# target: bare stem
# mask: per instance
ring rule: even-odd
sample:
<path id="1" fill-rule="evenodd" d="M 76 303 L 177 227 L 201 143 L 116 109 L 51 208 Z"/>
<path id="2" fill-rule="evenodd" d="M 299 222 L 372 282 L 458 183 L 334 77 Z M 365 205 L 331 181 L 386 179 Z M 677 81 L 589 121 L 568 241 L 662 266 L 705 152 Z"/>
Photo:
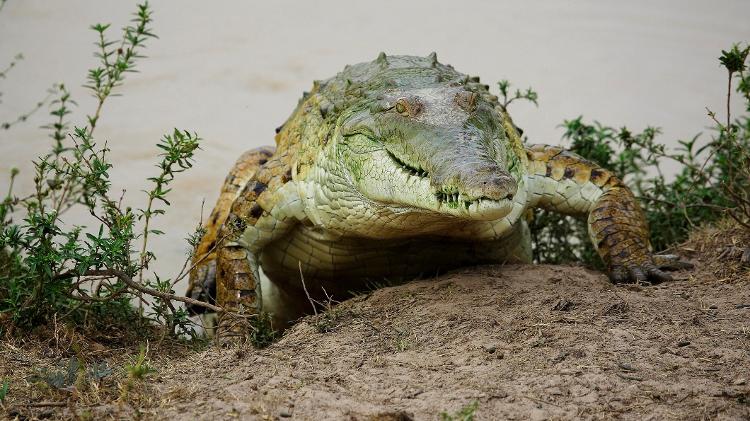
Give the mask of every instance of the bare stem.
<path id="1" fill-rule="evenodd" d="M 204 307 L 215 312 L 224 312 L 223 308 L 212 304 L 186 297 L 160 291 L 147 287 L 134 280 L 124 272 L 116 269 L 107 269 L 105 270 L 90 270 L 81 275 L 69 272 L 58 275 L 58 279 L 63 278 L 67 278 L 79 276 L 95 276 L 100 277 L 102 276 L 115 277 L 134 290 L 169 301 L 170 300 L 178 301 L 197 306 Z"/>
<path id="2" fill-rule="evenodd" d="M 728 130 L 730 129 L 731 119 L 730 101 L 731 97 L 732 83 L 732 78 L 733 74 L 730 70 L 728 78 L 728 84 L 726 104 L 726 129 Z"/>

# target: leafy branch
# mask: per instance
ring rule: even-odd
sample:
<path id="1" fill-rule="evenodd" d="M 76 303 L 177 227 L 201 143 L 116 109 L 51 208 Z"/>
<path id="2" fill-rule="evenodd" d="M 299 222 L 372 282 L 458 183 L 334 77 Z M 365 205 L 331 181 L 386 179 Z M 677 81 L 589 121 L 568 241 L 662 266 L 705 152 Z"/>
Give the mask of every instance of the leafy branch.
<path id="1" fill-rule="evenodd" d="M 89 135 L 93 133 L 101 115 L 102 108 L 106 100 L 112 93 L 113 89 L 121 85 L 124 81 L 126 73 L 135 71 L 136 60 L 144 57 L 141 53 L 148 38 L 158 38 L 153 34 L 151 26 L 152 20 L 152 12 L 147 2 L 137 5 L 138 9 L 132 21 L 136 24 L 126 26 L 123 30 L 123 36 L 119 42 L 109 41 L 106 37 L 106 31 L 112 24 L 96 24 L 89 27 L 98 34 L 97 46 L 98 50 L 94 55 L 100 59 L 100 66 L 89 70 L 88 75 L 88 84 L 84 86 L 90 90 L 98 102 L 94 113 L 87 116 L 89 127 Z"/>
<path id="2" fill-rule="evenodd" d="M 0 123 L 0 129 L 7 130 L 20 123 L 26 122 L 29 118 L 41 109 L 49 100 L 54 93 L 54 90 L 50 90 L 47 95 L 43 100 L 39 101 L 28 111 L 17 116 L 16 118 Z M 8 74 L 23 58 L 23 54 L 17 54 L 5 69 L 0 71 L 0 79 L 6 79 Z M 2 8 L 2 4 L 0 4 L 0 9 Z"/>
<path id="3" fill-rule="evenodd" d="M 175 295 L 172 282 L 153 273 L 153 279 L 145 279 L 144 272 L 155 255 L 148 248 L 149 237 L 162 233 L 152 227 L 153 218 L 166 212 L 162 205 L 170 206 L 167 197 L 176 175 L 191 168 L 200 140 L 196 133 L 175 129 L 159 141 L 158 175 L 148 179 L 153 185 L 147 193 L 146 208 L 134 210 L 122 205 L 123 196 L 115 197 L 111 192 L 109 148 L 106 143 L 98 145 L 93 135 L 105 102 L 124 81 L 126 72 L 133 72 L 147 39 L 155 37 L 150 28 L 151 12 L 148 3 L 139 5 L 132 24 L 123 29 L 122 39 L 118 42 L 108 41 L 106 32 L 110 25 L 92 25 L 98 36 L 96 55 L 99 65 L 88 71 L 86 88 L 98 99 L 95 111 L 87 116 L 88 125 L 77 127 L 68 122 L 74 100 L 65 85 L 56 85 L 50 114 L 54 120 L 46 127 L 53 142 L 49 152 L 34 160 L 34 192 L 26 197 L 16 197 L 12 188 L 19 171 L 12 170 L 8 192 L 0 205 L 0 312 L 9 316 L 14 326 L 33 326 L 64 318 L 78 324 L 89 320 L 110 325 L 126 324 L 129 328 L 155 323 L 173 334 L 194 333 L 185 309 L 177 307 L 173 302 L 183 302 L 221 312 L 218 306 Z M 66 211 L 75 207 L 88 214 L 93 222 L 93 227 L 69 226 L 61 219 Z M 135 298 L 154 298 L 149 316 L 134 311 L 131 302 Z M 134 251 L 133 243 L 140 241 L 139 252 Z M 20 221 L 14 221 L 16 213 L 23 214 Z M 88 318 L 89 313 L 95 313 L 98 317 Z"/>
<path id="4" fill-rule="evenodd" d="M 536 106 L 538 106 L 538 94 L 530 87 L 523 91 L 516 89 L 514 93 L 511 96 L 511 83 L 505 79 L 498 82 L 498 85 L 502 99 L 502 105 L 506 108 L 513 102 L 517 100 L 526 100 L 533 103 Z"/>
<path id="5" fill-rule="evenodd" d="M 156 200 L 166 205 L 171 205 L 165 196 L 172 190 L 166 187 L 174 180 L 175 174 L 182 172 L 192 167 L 194 153 L 199 147 L 199 140 L 197 134 L 175 129 L 171 135 L 165 135 L 157 147 L 163 150 L 162 159 L 158 166 L 161 171 L 158 176 L 147 179 L 154 183 L 154 187 L 146 192 L 148 197 L 146 210 L 140 210 L 139 218 L 144 221 L 142 236 L 142 244 L 140 256 L 141 267 L 146 269 L 153 254 L 147 251 L 149 233 L 159 235 L 164 233 L 158 230 L 150 229 L 150 221 L 153 216 L 165 214 L 165 210 L 155 208 Z M 143 280 L 143 270 L 139 275 L 139 281 Z"/>
<path id="6" fill-rule="evenodd" d="M 678 140 L 676 149 L 668 150 L 655 139 L 660 133 L 659 128 L 647 127 L 643 132 L 635 133 L 624 127 L 617 129 L 595 122 L 586 124 L 581 117 L 563 122 L 564 132 L 563 139 L 568 142 L 572 151 L 607 168 L 629 185 L 643 205 L 651 231 L 651 242 L 655 249 L 662 250 L 685 239 L 692 228 L 700 224 L 709 223 L 728 215 L 746 228 L 750 228 L 750 81 L 746 73 L 750 45 L 743 48 L 735 45 L 719 57 L 720 64 L 727 70 L 728 78 L 726 98 L 727 113 L 725 122 L 720 122 L 715 112 L 708 110 L 716 134 L 705 142 L 700 134 L 688 140 Z M 587 241 L 586 222 L 540 210 L 532 223 L 533 248 L 535 261 L 558 262 L 581 260 L 591 265 L 601 264 Z M 731 98 L 733 91 L 739 92 L 745 100 L 747 114 L 735 119 L 731 114 Z M 662 168 L 665 161 L 674 161 L 680 170 L 671 180 L 666 177 Z M 740 80 L 733 90 L 732 79 Z"/>
<path id="7" fill-rule="evenodd" d="M 15 55 L 9 64 L 2 70 L 0 70 L 0 79 L 6 79 L 8 74 L 18 63 L 24 59 L 23 54 L 20 53 Z M 0 4 L 0 11 L 2 7 L 2 4 Z M 4 0 L 3 3 L 4 5 Z"/>

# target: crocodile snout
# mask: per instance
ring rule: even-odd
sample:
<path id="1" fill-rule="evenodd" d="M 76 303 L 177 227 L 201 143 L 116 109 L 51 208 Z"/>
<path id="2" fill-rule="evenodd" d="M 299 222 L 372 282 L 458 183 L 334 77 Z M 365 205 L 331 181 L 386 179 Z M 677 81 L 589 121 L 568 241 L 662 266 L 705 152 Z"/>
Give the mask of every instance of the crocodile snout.
<path id="1" fill-rule="evenodd" d="M 460 194 L 469 200 L 488 199 L 497 200 L 501 200 L 505 199 L 510 200 L 515 196 L 518 187 L 516 181 L 506 172 L 495 166 L 480 169 L 467 174 L 459 179 L 458 187 Z"/>

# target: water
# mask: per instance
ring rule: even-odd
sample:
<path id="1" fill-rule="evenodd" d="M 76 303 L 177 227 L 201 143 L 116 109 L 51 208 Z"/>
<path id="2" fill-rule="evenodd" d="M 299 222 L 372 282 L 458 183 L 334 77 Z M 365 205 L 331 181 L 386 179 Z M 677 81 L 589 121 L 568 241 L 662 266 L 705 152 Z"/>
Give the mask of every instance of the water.
<path id="1" fill-rule="evenodd" d="M 151 266 L 164 277 L 174 276 L 180 269 L 187 247 L 184 239 L 198 222 L 204 197 L 207 215 L 228 168 L 244 150 L 273 142 L 274 129 L 287 118 L 303 90 L 309 90 L 313 80 L 331 77 L 346 64 L 371 60 L 380 52 L 425 55 L 435 50 L 441 62 L 453 64 L 457 70 L 479 76 L 490 85 L 505 77 L 521 87 L 533 86 L 540 94 L 539 108 L 524 103 L 510 108 L 514 118 L 533 142 L 559 143 L 561 121 L 582 115 L 605 123 L 641 129 L 650 124 L 663 127 L 662 141 L 674 145 L 675 139 L 691 137 L 710 125 L 704 107 L 723 113 L 725 74 L 718 66 L 717 55 L 734 42 L 750 40 L 750 2 L 743 0 L 716 2 L 674 0 L 615 2 L 604 1 L 470 2 L 387 1 L 371 2 L 334 1 L 296 2 L 288 0 L 268 2 L 233 1 L 211 2 L 187 1 L 154 1 L 156 40 L 148 41 L 147 58 L 139 64 L 140 73 L 129 75 L 120 96 L 107 102 L 96 137 L 109 142 L 114 160 L 112 178 L 115 191 L 127 189 L 126 202 L 134 206 L 145 204 L 145 178 L 156 173 L 155 142 L 174 127 L 196 130 L 204 140 L 195 168 L 176 180 L 168 214 L 156 220 L 155 227 L 167 233 L 151 243 L 160 258 Z M 0 14 L 0 67 L 19 51 L 27 57 L 4 79 L 0 79 L 0 123 L 30 108 L 54 82 L 66 82 L 79 105 L 72 118 L 79 126 L 95 104 L 82 87 L 87 69 L 94 66 L 92 22 L 113 22 L 113 30 L 124 26 L 136 3 L 115 0 L 54 2 L 38 0 L 9 0 Z M 0 186 L 7 185 L 9 167 L 22 169 L 18 192 L 31 189 L 31 160 L 47 150 L 50 141 L 39 127 L 52 120 L 42 111 L 23 125 L 0 133 Z M 71 214 L 71 224 L 82 219 Z"/>

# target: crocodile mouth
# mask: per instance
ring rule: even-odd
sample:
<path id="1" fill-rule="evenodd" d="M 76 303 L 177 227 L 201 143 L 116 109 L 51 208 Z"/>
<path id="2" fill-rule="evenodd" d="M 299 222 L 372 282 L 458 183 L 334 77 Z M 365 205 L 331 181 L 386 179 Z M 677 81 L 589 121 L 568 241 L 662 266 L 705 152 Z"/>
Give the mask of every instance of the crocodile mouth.
<path id="1" fill-rule="evenodd" d="M 495 204 L 501 204 L 509 202 L 512 196 L 497 200 L 492 198 L 482 197 L 473 199 L 465 198 L 462 194 L 455 192 L 439 192 L 435 194 L 436 198 L 440 205 L 440 206 L 445 205 L 452 208 L 463 206 L 466 210 L 470 209 L 472 205 L 478 205 L 481 203 L 485 203 L 490 205 Z"/>
<path id="2" fill-rule="evenodd" d="M 437 209 L 457 209 L 464 208 L 467 212 L 483 209 L 499 207 L 504 207 L 513 201 L 513 194 L 501 199 L 496 199 L 485 197 L 472 198 L 460 193 L 457 188 L 443 188 L 434 193 Z M 430 173 L 426 170 L 415 166 L 405 162 L 396 155 L 387 149 L 384 150 L 391 159 L 403 172 L 412 177 L 416 177 L 429 183 Z"/>
<path id="3" fill-rule="evenodd" d="M 396 164 L 400 166 L 402 170 L 406 172 L 410 175 L 422 178 L 428 178 L 429 174 L 427 171 L 420 168 L 416 168 L 410 164 L 406 163 L 397 157 L 397 156 L 387 149 L 385 150 L 389 156 Z"/>

